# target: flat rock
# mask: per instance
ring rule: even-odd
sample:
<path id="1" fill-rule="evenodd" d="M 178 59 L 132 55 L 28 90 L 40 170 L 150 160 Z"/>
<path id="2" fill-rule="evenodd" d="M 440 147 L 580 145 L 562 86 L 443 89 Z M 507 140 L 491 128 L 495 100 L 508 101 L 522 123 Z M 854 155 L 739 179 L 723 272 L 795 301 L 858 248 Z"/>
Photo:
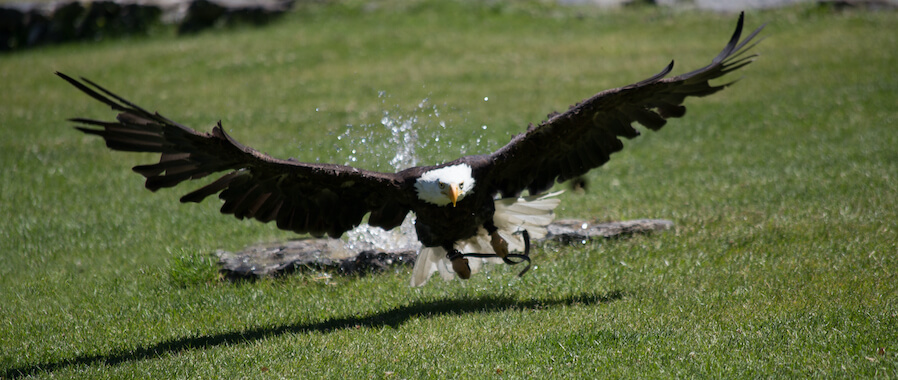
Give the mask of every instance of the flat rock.
<path id="1" fill-rule="evenodd" d="M 250 246 L 239 252 L 232 252 L 221 250 L 215 252 L 221 267 L 220 271 L 228 278 L 255 278 L 308 270 L 335 270 L 342 274 L 357 274 L 383 270 L 395 265 L 413 265 L 417 254 L 417 249 L 383 251 L 369 250 L 354 252 L 347 250 L 343 241 L 338 239 L 318 239 L 311 238 L 287 241 L 283 243 L 265 244 Z"/>
<path id="2" fill-rule="evenodd" d="M 548 226 L 548 234 L 546 239 L 569 244 L 599 238 L 610 238 L 662 230 L 667 230 L 673 228 L 673 222 L 668 220 L 654 219 L 643 219 L 626 221 L 597 223 L 573 219 L 566 219 L 562 220 L 557 220 Z"/>
<path id="3" fill-rule="evenodd" d="M 334 271 L 340 274 L 361 274 L 380 271 L 396 266 L 413 266 L 417 256 L 418 246 L 413 246 L 383 250 L 367 248 L 357 252 L 347 248 L 344 240 L 334 239 L 309 239 L 289 240 L 283 243 L 265 244 L 250 246 L 239 252 L 232 252 L 220 250 L 215 253 L 219 260 L 222 274 L 231 279 L 264 277 L 305 270 L 324 271 Z M 549 233 L 544 241 L 554 241 L 564 244 L 579 243 L 597 239 L 605 239 L 672 229 L 674 223 L 668 220 L 650 219 L 599 223 L 573 219 L 557 220 L 548 226 Z"/>

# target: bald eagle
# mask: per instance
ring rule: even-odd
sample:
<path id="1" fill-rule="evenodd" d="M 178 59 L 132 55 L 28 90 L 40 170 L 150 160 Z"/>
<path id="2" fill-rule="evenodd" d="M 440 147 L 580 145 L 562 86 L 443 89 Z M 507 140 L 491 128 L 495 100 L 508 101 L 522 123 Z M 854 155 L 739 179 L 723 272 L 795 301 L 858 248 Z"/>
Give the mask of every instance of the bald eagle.
<path id="1" fill-rule="evenodd" d="M 377 172 L 341 165 L 278 159 L 241 144 L 226 133 L 220 122 L 208 133 L 199 132 L 138 106 L 84 78 L 79 81 L 60 73 L 56 74 L 90 96 L 120 112 L 114 122 L 73 117 L 77 130 L 104 138 L 107 148 L 123 151 L 161 153 L 158 163 L 137 166 L 132 169 L 146 177 L 145 187 L 153 191 L 225 171 L 225 175 L 181 197 L 181 202 L 199 202 L 216 193 L 223 202 L 221 212 L 242 219 L 251 218 L 264 222 L 275 221 L 278 228 L 318 236 L 338 237 L 363 222 L 365 215 L 369 225 L 389 229 L 399 226 L 410 212 L 414 213 L 416 234 L 423 247 L 413 271 L 411 285 L 421 285 L 437 270 L 446 278 L 467 278 L 480 264 L 471 252 L 484 252 L 505 259 L 528 243 L 528 236 L 543 235 L 559 201 L 553 194 L 542 194 L 556 183 L 577 177 L 609 161 L 609 155 L 624 148 L 620 137 L 631 139 L 640 134 L 632 125 L 634 121 L 652 130 L 659 130 L 669 118 L 685 115 L 684 98 L 710 95 L 732 84 L 712 85 L 708 82 L 750 64 L 756 56 L 743 54 L 755 44 L 747 45 L 762 30 L 762 26 L 740 41 L 744 15 L 740 15 L 735 31 L 725 48 L 705 67 L 677 76 L 665 78 L 672 70 L 673 61 L 660 73 L 634 84 L 597 93 L 571 107 L 566 112 L 550 114 L 546 120 L 513 137 L 510 142 L 491 154 L 471 155 L 438 165 L 413 167 L 394 173 Z M 526 189 L 530 196 L 520 196 Z"/>

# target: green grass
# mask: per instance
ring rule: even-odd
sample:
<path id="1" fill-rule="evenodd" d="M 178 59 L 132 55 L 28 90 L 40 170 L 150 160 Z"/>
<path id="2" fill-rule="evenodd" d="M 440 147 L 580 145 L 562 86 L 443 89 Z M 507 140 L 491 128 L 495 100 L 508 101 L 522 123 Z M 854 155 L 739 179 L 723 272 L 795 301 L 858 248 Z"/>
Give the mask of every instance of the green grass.
<path id="1" fill-rule="evenodd" d="M 534 254 L 535 268 L 521 280 L 513 276 L 519 268 L 496 266 L 466 282 L 435 280 L 419 290 L 407 287 L 409 270 L 346 278 L 303 274 L 246 283 L 216 280 L 211 252 L 294 237 L 269 226 L 218 215 L 216 201 L 181 206 L 176 199 L 195 185 L 149 194 L 129 168 L 153 157 L 109 152 L 99 140 L 75 132 L 64 119 L 75 116 L 110 118 L 114 114 L 53 76 L 54 71 L 88 77 L 144 106 L 203 131 L 220 119 L 236 138 L 271 154 L 311 161 L 347 162 L 355 140 L 359 166 L 388 170 L 393 151 L 380 119 L 416 117 L 421 143 L 440 137 L 417 150 L 422 164 L 493 150 L 527 125 L 600 90 L 641 80 L 676 58 L 678 74 L 705 64 L 727 41 L 736 16 L 649 8 L 598 10 L 525 3 L 416 3 L 305 5 L 268 28 L 217 31 L 179 39 L 169 34 L 40 48 L 0 56 L 0 126 L 0 178 L 0 377 L 159 378 L 317 377 L 390 378 L 498 377 L 502 378 L 649 377 L 898 377 L 898 132 L 897 19 L 894 13 L 832 13 L 809 7 L 747 13 L 748 29 L 769 21 L 758 61 L 742 72 L 739 84 L 713 97 L 689 101 L 688 116 L 630 142 L 607 166 L 591 172 L 588 194 L 564 194 L 559 217 L 600 219 L 665 218 L 675 221 L 675 231 L 574 246 L 545 245 Z"/>

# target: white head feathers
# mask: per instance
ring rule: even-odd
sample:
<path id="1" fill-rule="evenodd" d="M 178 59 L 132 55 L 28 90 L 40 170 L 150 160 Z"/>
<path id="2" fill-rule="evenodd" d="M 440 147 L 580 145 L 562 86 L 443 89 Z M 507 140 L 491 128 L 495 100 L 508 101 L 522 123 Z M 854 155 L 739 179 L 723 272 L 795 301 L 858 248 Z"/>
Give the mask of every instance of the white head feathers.
<path id="1" fill-rule="evenodd" d="M 427 171 L 415 183 L 418 198 L 424 201 L 441 206 L 452 204 L 453 206 L 457 201 L 461 201 L 465 196 L 473 190 L 476 181 L 472 178 L 472 170 L 470 166 L 465 163 Z"/>

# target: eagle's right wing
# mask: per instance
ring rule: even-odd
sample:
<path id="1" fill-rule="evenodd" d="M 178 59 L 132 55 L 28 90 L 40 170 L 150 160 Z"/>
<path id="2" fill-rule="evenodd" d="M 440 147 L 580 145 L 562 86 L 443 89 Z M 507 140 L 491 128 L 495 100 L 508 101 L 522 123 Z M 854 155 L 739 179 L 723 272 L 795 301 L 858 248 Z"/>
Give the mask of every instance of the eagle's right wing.
<path id="1" fill-rule="evenodd" d="M 373 172 L 342 165 L 306 163 L 275 158 L 239 143 L 226 133 L 220 123 L 209 133 L 201 133 L 137 106 L 84 78 L 80 82 L 61 73 L 57 74 L 80 90 L 120 112 L 115 121 L 103 121 L 80 118 L 70 119 L 83 125 L 75 127 L 85 133 L 101 136 L 109 148 L 122 151 L 162 153 L 158 163 L 137 166 L 132 169 L 147 178 L 146 187 L 153 191 L 219 172 L 229 171 L 218 179 L 182 197 L 181 202 L 199 202 L 216 192 L 224 202 L 220 212 L 242 218 L 253 218 L 263 222 L 276 221 L 278 228 L 297 232 L 338 237 L 344 232 L 360 224 L 365 214 L 370 213 L 368 224 L 389 229 L 399 225 L 410 210 L 403 188 L 403 178 L 398 174 Z"/>
<path id="2" fill-rule="evenodd" d="M 636 122 L 653 130 L 659 130 L 670 117 L 682 117 L 685 112 L 684 100 L 688 97 L 699 97 L 713 94 L 730 84 L 710 85 L 710 81 L 745 66 L 753 61 L 754 55 L 743 54 L 754 45 L 748 45 L 764 26 L 758 28 L 740 41 L 743 25 L 743 15 L 740 15 L 737 26 L 728 44 L 707 66 L 679 76 L 664 78 L 672 70 L 673 62 L 660 73 L 634 84 L 601 92 L 579 103 L 563 113 L 550 115 L 549 119 L 537 126 L 532 126 L 524 133 L 516 136 L 506 145 L 491 155 L 494 176 L 493 189 L 504 197 L 515 197 L 526 188 L 533 195 L 549 189 L 554 183 L 573 178 L 602 165 L 609 160 L 609 155 L 622 149 L 621 137 L 632 138 L 640 134 L 631 124 Z"/>

